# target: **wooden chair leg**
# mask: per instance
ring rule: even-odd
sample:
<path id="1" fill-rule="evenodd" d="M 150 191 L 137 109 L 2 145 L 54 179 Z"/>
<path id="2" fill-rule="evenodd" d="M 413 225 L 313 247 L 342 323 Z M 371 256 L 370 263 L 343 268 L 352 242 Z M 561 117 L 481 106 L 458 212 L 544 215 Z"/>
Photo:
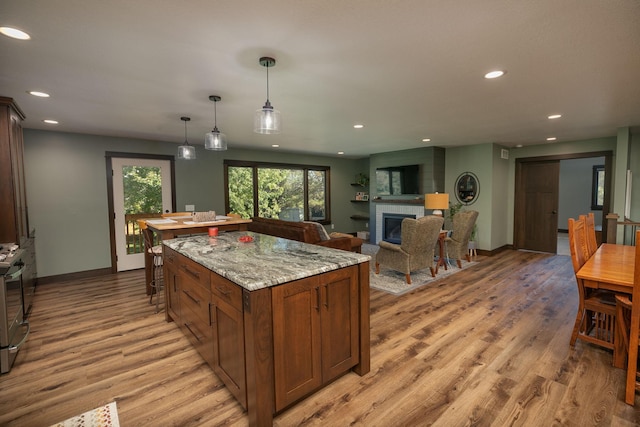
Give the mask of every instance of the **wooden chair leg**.
<path id="1" fill-rule="evenodd" d="M 410 274 L 405 274 L 406 280 L 408 285 L 412 284 Z"/>
<path id="2" fill-rule="evenodd" d="M 379 274 L 380 269 L 380 265 L 377 261 L 375 264 L 375 273 L 378 274 Z"/>
<path id="3" fill-rule="evenodd" d="M 456 261 L 457 263 L 458 268 L 462 269 L 461 260 L 459 259 Z"/>
<path id="4" fill-rule="evenodd" d="M 432 277 L 435 277 L 437 270 L 437 268 L 435 272 L 433 267 L 430 267 L 430 270 Z"/>

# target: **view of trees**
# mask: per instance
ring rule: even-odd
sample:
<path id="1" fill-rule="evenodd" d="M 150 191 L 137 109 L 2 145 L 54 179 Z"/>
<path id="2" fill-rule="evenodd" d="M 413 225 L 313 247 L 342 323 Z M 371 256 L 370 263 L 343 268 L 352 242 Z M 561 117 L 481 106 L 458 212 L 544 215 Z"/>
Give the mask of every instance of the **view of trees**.
<path id="1" fill-rule="evenodd" d="M 304 170 L 300 168 L 296 169 L 257 167 L 258 216 L 269 218 L 280 218 L 299 221 L 304 219 Z M 229 201 L 230 210 L 246 218 L 254 216 L 253 181 L 253 167 L 235 166 L 229 166 L 228 171 Z M 308 170 L 308 203 L 310 212 L 309 219 L 326 219 L 325 198 L 326 171 L 322 170 Z"/>
<path id="2" fill-rule="evenodd" d="M 160 168 L 156 167 L 130 166 L 123 166 L 124 204 L 125 214 L 150 213 L 162 213 L 162 192 L 161 173 Z"/>

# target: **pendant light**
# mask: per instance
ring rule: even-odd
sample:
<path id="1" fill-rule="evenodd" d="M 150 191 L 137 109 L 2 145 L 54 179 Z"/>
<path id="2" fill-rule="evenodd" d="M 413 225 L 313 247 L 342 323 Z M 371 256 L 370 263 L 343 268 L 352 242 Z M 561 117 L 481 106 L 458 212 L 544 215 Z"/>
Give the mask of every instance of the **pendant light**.
<path id="1" fill-rule="evenodd" d="M 183 145 L 179 146 L 178 151 L 178 159 L 191 160 L 196 158 L 196 152 L 195 147 L 189 144 L 187 138 L 187 122 L 191 120 L 190 117 L 184 117 L 179 118 L 184 121 L 185 127 L 185 140 Z"/>
<path id="2" fill-rule="evenodd" d="M 209 150 L 222 151 L 227 150 L 227 145 L 226 136 L 218 130 L 217 125 L 217 110 L 216 106 L 217 102 L 221 100 L 221 97 L 216 95 L 212 95 L 208 98 L 214 102 L 214 127 L 212 131 L 205 134 L 205 149 Z"/>
<path id="3" fill-rule="evenodd" d="M 268 71 L 269 67 L 275 66 L 275 59 L 268 57 L 261 57 L 258 63 L 267 68 L 267 99 L 264 106 L 256 111 L 254 121 L 254 132 L 262 134 L 278 134 L 281 130 L 281 118 L 280 111 L 273 108 L 269 100 L 269 84 Z"/>

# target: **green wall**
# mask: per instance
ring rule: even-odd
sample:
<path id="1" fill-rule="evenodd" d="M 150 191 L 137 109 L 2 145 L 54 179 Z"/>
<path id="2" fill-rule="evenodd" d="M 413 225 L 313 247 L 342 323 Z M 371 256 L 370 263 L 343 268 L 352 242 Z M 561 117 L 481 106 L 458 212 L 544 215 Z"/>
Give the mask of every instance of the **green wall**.
<path id="1" fill-rule="evenodd" d="M 629 128 L 620 128 L 616 136 L 582 141 L 538 145 L 508 150 L 510 159 L 501 159 L 501 152 L 505 147 L 494 143 L 446 148 L 430 147 L 373 154 L 368 158 L 355 160 L 338 157 L 302 155 L 271 150 L 248 150 L 231 148 L 224 152 L 207 151 L 198 145 L 198 160 L 191 162 L 176 160 L 176 189 L 177 209 L 182 210 L 186 204 L 195 204 L 197 210 L 224 210 L 223 159 L 247 160 L 331 166 L 331 206 L 333 230 L 347 232 L 374 229 L 372 223 L 350 220 L 351 215 L 374 210 L 374 202 L 368 205 L 351 203 L 356 189 L 350 185 L 359 172 L 368 173 L 373 179 L 376 167 L 419 163 L 424 165 L 423 190 L 427 192 L 444 189 L 455 203 L 453 187 L 458 176 L 465 171 L 475 172 L 481 185 L 478 200 L 466 209 L 479 210 L 478 227 L 478 248 L 485 250 L 496 249 L 513 243 L 515 162 L 517 158 L 603 151 L 614 151 L 614 190 L 612 196 L 612 210 L 622 215 L 624 203 L 624 172 L 629 167 L 634 173 L 632 219 L 638 220 L 640 215 L 640 140 L 632 136 Z M 45 277 L 110 267 L 109 229 L 105 163 L 106 151 L 176 155 L 178 143 L 33 130 L 25 129 L 25 167 L 30 224 L 36 229 L 36 241 L 38 276 Z M 375 189 L 371 189 L 370 196 L 375 197 Z"/>
<path id="2" fill-rule="evenodd" d="M 24 133 L 26 182 L 30 224 L 36 231 L 36 244 L 38 276 L 45 277 L 111 267 L 105 155 L 106 151 L 172 155 L 176 155 L 178 144 L 164 142 L 25 129 Z M 350 216 L 357 212 L 352 203 L 353 189 L 350 185 L 357 172 L 368 172 L 368 160 L 304 155 L 272 151 L 230 149 L 224 152 L 208 151 L 197 145 L 198 158 L 194 161 L 176 161 L 176 208 L 183 211 L 185 204 L 195 204 L 198 211 L 213 210 L 224 212 L 223 159 L 247 160 L 331 166 L 331 213 L 335 231 L 352 232 L 365 225 L 351 220 Z"/>

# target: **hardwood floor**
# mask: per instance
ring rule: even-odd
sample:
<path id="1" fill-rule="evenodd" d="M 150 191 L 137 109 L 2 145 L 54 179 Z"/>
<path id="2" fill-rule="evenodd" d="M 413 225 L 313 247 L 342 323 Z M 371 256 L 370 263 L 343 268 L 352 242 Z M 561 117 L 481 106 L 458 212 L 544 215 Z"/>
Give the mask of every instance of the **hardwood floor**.
<path id="1" fill-rule="evenodd" d="M 400 297 L 371 290 L 371 372 L 361 378 L 352 372 L 275 417 L 274 426 L 322 425 L 327 426 L 414 426 L 509 425 L 532 426 L 569 425 L 631 426 L 640 424 L 639 401 L 634 408 L 623 403 L 625 371 L 611 367 L 611 352 L 579 341 L 573 349 L 568 345 L 577 306 L 577 291 L 569 257 L 526 252 L 505 251 L 457 274 Z M 91 279 L 39 286 L 35 299 L 29 340 L 19 353 L 14 370 L 0 377 L 0 426 L 46 426 L 115 400 L 122 426 L 246 426 L 246 414 L 173 323 L 166 323 L 144 295 L 143 270 Z"/>

